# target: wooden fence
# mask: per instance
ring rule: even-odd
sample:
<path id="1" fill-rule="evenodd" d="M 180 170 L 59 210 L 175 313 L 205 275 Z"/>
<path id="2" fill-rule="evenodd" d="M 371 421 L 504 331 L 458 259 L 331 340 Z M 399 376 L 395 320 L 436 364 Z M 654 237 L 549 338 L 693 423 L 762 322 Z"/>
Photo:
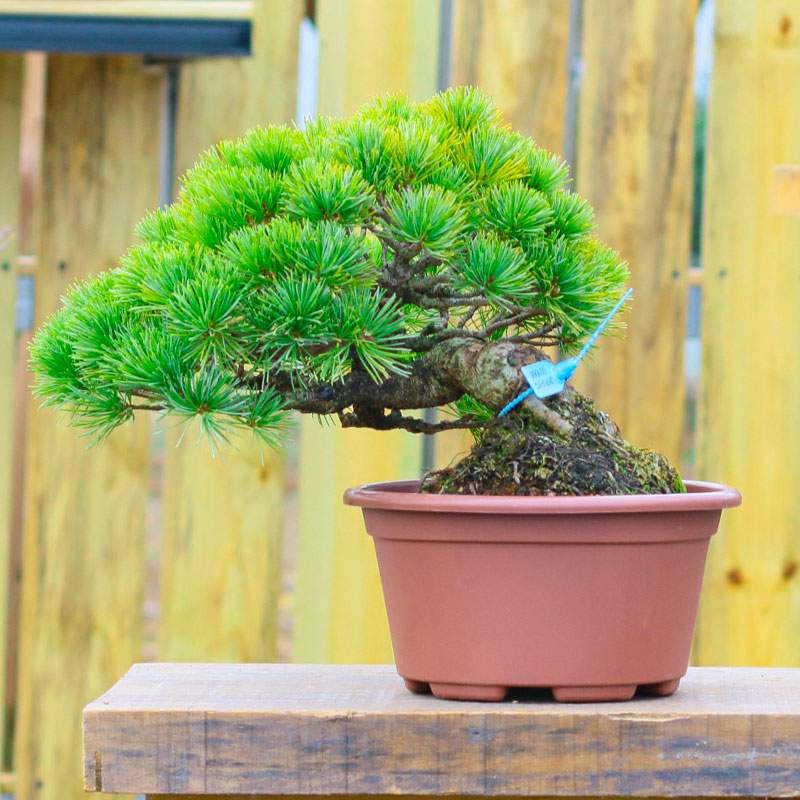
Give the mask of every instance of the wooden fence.
<path id="1" fill-rule="evenodd" d="M 302 421 L 299 442 L 299 511 L 293 591 L 282 594 L 285 458 L 242 451 L 213 461 L 203 446 L 165 447 L 159 536 L 147 536 L 146 517 L 152 458 L 148 420 L 114 434 L 103 449 L 91 451 L 48 411 L 12 412 L 15 397 L 24 397 L 24 378 L 13 381 L 20 334 L 14 332 L 14 296 L 20 278 L 35 280 L 35 322 L 55 309 L 66 286 L 83 275 L 111 267 L 131 240 L 134 223 L 164 195 L 161 161 L 171 69 L 130 57 L 55 55 L 47 56 L 37 201 L 21 215 L 34 240 L 35 258 L 18 258 L 20 121 L 35 103 L 31 56 L 0 54 L 0 553 L 0 598 L 21 596 L 20 617 L 0 607 L 0 650 L 9 643 L 4 736 L 14 721 L 4 766 L 20 800 L 81 797 L 80 707 L 141 658 L 147 559 L 156 562 L 159 592 L 158 657 L 163 660 L 266 661 L 277 659 L 280 610 L 291 615 L 295 661 L 378 662 L 392 658 L 374 556 L 357 511 L 341 506 L 341 490 L 358 482 L 420 474 L 421 443 L 409 434 L 337 430 Z M 513 125 L 557 152 L 574 127 L 577 187 L 597 208 L 601 235 L 630 259 L 637 298 L 625 342 L 607 342 L 581 380 L 633 441 L 682 459 L 685 395 L 682 366 L 688 284 L 692 173 L 693 32 L 698 0 L 359 0 L 255 0 L 253 57 L 185 62 L 180 67 L 173 157 L 179 175 L 205 147 L 257 123 L 289 122 L 295 111 L 299 22 L 311 9 L 320 37 L 319 112 L 345 115 L 378 92 L 401 90 L 422 100 L 445 82 L 474 84 L 490 92 Z M 800 368 L 800 218 L 775 205 L 775 168 L 800 164 L 800 7 L 776 0 L 717 0 L 703 239 L 703 356 L 695 476 L 734 483 L 745 495 L 742 509 L 728 515 L 711 555 L 695 653 L 700 664 L 800 665 Z M 444 462 L 466 447 L 464 437 L 442 437 L 437 458 Z M 578 86 L 570 69 L 576 41 L 582 54 Z"/>

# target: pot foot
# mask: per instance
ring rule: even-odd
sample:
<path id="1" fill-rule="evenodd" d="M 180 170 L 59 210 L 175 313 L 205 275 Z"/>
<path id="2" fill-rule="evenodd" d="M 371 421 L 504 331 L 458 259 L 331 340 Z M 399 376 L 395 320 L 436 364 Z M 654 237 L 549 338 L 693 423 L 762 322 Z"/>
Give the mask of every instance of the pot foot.
<path id="1" fill-rule="evenodd" d="M 552 691 L 554 698 L 557 702 L 568 703 L 602 702 L 622 701 L 629 700 L 634 696 L 637 688 L 635 684 L 629 685 L 589 686 L 553 687 Z"/>
<path id="2" fill-rule="evenodd" d="M 680 678 L 675 679 L 648 684 L 639 685 L 639 693 L 652 696 L 668 696 L 674 694 L 677 690 L 680 684 Z"/>
<path id="3" fill-rule="evenodd" d="M 417 694 L 431 694 L 431 688 L 429 683 L 415 680 L 407 678 L 403 678 L 406 688 L 411 692 Z"/>
<path id="4" fill-rule="evenodd" d="M 504 700 L 508 692 L 508 687 L 503 686 L 438 683 L 431 682 L 430 687 L 431 691 L 436 697 L 444 699 L 496 702 Z"/>

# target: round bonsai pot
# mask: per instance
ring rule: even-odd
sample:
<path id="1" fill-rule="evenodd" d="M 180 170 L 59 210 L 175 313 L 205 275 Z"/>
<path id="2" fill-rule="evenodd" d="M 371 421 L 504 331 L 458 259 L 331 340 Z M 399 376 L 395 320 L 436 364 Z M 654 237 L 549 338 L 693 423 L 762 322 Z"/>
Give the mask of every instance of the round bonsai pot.
<path id="1" fill-rule="evenodd" d="M 365 485 L 345 492 L 345 503 L 362 507 L 368 533 L 374 538 L 398 672 L 410 690 L 452 699 L 502 701 L 510 687 L 549 687 L 558 702 L 626 700 L 637 691 L 653 695 L 672 695 L 687 668 L 708 544 L 717 529 L 722 509 L 739 505 L 741 498 L 737 490 L 718 484 L 686 481 L 688 493 L 671 495 L 513 497 L 416 494 L 418 480 Z"/>

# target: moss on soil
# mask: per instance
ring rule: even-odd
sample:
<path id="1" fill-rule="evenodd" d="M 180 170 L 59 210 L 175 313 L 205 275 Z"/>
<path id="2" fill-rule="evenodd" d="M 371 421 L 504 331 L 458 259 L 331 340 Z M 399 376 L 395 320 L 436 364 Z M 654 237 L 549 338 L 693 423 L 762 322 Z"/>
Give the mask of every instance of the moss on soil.
<path id="1" fill-rule="evenodd" d="M 427 474 L 419 491 L 434 494 L 536 495 L 585 495 L 682 493 L 686 490 L 681 478 L 662 455 L 653 451 L 636 448 L 621 437 L 617 428 L 607 415 L 596 410 L 589 399 L 576 392 L 568 399 L 555 399 L 547 404 L 571 423 L 573 432 L 567 436 L 556 433 L 526 410 L 512 412 L 481 433 L 470 454 L 452 467 Z"/>

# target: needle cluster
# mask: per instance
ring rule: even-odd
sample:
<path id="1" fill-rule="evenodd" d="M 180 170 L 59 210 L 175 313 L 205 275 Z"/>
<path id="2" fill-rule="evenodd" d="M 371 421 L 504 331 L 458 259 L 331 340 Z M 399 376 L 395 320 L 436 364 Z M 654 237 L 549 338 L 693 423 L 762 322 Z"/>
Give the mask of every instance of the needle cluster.
<path id="1" fill-rule="evenodd" d="M 248 430 L 270 445 L 280 441 L 291 409 L 363 421 L 375 428 L 404 427 L 395 410 L 457 401 L 464 427 L 471 425 L 480 404 L 449 365 L 446 380 L 435 356 L 446 342 L 467 346 L 502 341 L 572 352 L 620 298 L 628 272 L 618 255 L 593 237 L 593 210 L 570 190 L 567 165 L 504 125 L 488 98 L 473 88 L 457 88 L 417 105 L 398 95 L 380 97 L 346 120 L 322 118 L 303 131 L 285 127 L 257 128 L 208 150 L 184 177 L 177 202 L 149 214 L 136 229 L 141 242 L 130 249 L 116 268 L 70 288 L 62 307 L 37 333 L 31 352 L 37 392 L 46 404 L 66 409 L 76 423 L 99 439 L 143 409 L 198 422 L 212 442 L 224 441 L 234 429 Z"/>

